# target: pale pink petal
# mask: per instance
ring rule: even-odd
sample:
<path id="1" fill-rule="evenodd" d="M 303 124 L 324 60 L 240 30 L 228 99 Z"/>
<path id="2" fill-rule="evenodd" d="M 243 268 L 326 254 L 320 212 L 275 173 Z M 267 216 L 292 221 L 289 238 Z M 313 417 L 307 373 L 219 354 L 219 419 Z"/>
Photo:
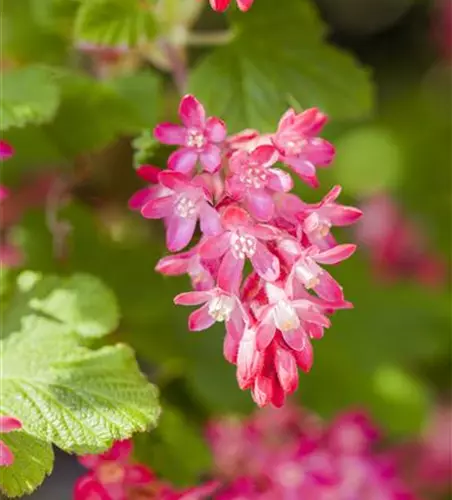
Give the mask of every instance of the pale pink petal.
<path id="1" fill-rule="evenodd" d="M 250 190 L 248 195 L 246 199 L 247 201 L 247 206 L 251 214 L 257 219 L 263 221 L 269 221 L 273 217 L 275 208 L 272 196 L 263 190 Z"/>
<path id="2" fill-rule="evenodd" d="M 350 257 L 355 251 L 357 247 L 353 244 L 341 244 L 336 246 L 332 248 L 317 254 L 313 257 L 316 262 L 323 264 L 336 264 Z"/>
<path id="3" fill-rule="evenodd" d="M 16 418 L 8 416 L 0 416 L 0 433 L 8 433 L 22 428 L 22 425 L 21 421 Z"/>
<path id="4" fill-rule="evenodd" d="M 185 145 L 185 139 L 186 131 L 184 127 L 170 123 L 161 123 L 155 127 L 154 132 L 154 137 L 160 142 L 164 144 L 171 145 Z"/>
<path id="5" fill-rule="evenodd" d="M 167 196 L 155 199 L 147 202 L 141 209 L 141 214 L 146 218 L 153 219 L 157 219 L 166 217 L 172 214 L 174 201 L 174 196 Z"/>
<path id="6" fill-rule="evenodd" d="M 201 164 L 207 172 L 214 173 L 221 165 L 221 151 L 219 147 L 213 144 L 208 144 L 203 150 L 200 154 L 200 162 Z"/>
<path id="7" fill-rule="evenodd" d="M 196 226 L 197 218 L 185 218 L 174 216 L 169 219 L 167 228 L 166 241 L 168 249 L 173 252 L 179 251 L 186 247 L 190 242 L 193 236 Z"/>
<path id="8" fill-rule="evenodd" d="M 245 227 L 249 225 L 251 221 L 249 214 L 243 209 L 235 205 L 229 205 L 223 212 L 221 215 L 222 223 L 226 229 L 235 229 L 241 226 Z"/>
<path id="9" fill-rule="evenodd" d="M 7 143 L 7 142 L 0 140 L 0 161 L 3 161 L 8 159 L 14 154 L 14 150 L 12 146 Z"/>
<path id="10" fill-rule="evenodd" d="M 268 241 L 273 240 L 279 237 L 281 233 L 277 228 L 269 224 L 257 224 L 253 227 L 248 228 L 248 232 L 252 235 L 259 239 Z"/>
<path id="11" fill-rule="evenodd" d="M 4 442 L 0 440 L 0 467 L 7 467 L 11 465 L 14 461 L 14 456 L 13 454 L 9 448 Z"/>
<path id="12" fill-rule="evenodd" d="M 189 178 L 185 174 L 168 170 L 165 170 L 160 173 L 158 178 L 160 183 L 165 187 L 171 190 L 175 191 L 179 191 L 186 190 L 190 185 Z"/>
<path id="13" fill-rule="evenodd" d="M 310 186 L 314 188 L 320 186 L 316 176 L 316 169 L 313 163 L 304 159 L 291 158 L 285 162 L 291 166 L 297 175 L 305 182 Z"/>
<path id="14" fill-rule="evenodd" d="M 299 329 L 295 329 L 281 332 L 284 339 L 288 346 L 292 349 L 296 351 L 302 351 L 305 347 L 308 342 L 305 331 L 301 328 L 297 328 Z"/>
<path id="15" fill-rule="evenodd" d="M 251 261 L 256 272 L 265 280 L 270 282 L 274 281 L 279 277 L 280 271 L 280 264 L 278 258 L 267 249 L 265 245 L 258 241 L 256 245 L 256 251 L 252 257 L 251 256 Z"/>
<path id="16" fill-rule="evenodd" d="M 192 172 L 196 165 L 198 157 L 198 153 L 194 150 L 189 148 L 182 148 L 175 151 L 169 156 L 168 161 L 168 168 L 174 171 L 180 172 L 184 174 L 189 174 Z"/>
<path id="17" fill-rule="evenodd" d="M 245 325 L 241 312 L 239 307 L 235 307 L 230 316 L 230 319 L 226 323 L 226 328 L 227 334 L 231 336 L 239 342 L 242 337 Z"/>
<path id="18" fill-rule="evenodd" d="M 200 226 L 201 230 L 204 235 L 209 236 L 217 235 L 222 233 L 222 227 L 219 212 L 218 214 L 217 210 L 207 203 L 203 203 L 199 213 L 200 219 Z"/>
<path id="19" fill-rule="evenodd" d="M 132 486 L 133 485 L 142 485 L 150 483 L 155 476 L 146 466 L 142 465 L 129 465 L 129 464 L 124 467 L 124 484 Z"/>
<path id="20" fill-rule="evenodd" d="M 179 110 L 179 116 L 185 127 L 190 128 L 204 128 L 205 122 L 205 111 L 202 105 L 194 96 L 190 95 L 185 95 L 182 99 L 180 103 Z"/>
<path id="21" fill-rule="evenodd" d="M 206 134 L 209 140 L 216 143 L 223 142 L 226 138 L 227 133 L 225 125 L 223 121 L 215 117 L 211 117 L 207 119 L 205 128 Z"/>
<path id="22" fill-rule="evenodd" d="M 231 237 L 230 232 L 227 231 L 222 233 L 208 238 L 200 244 L 199 251 L 200 256 L 205 259 L 216 259 L 221 257 L 230 247 L 230 241 Z"/>
<path id="23" fill-rule="evenodd" d="M 343 188 L 339 185 L 335 185 L 324 197 L 320 205 L 325 205 L 333 203 L 339 196 Z"/>
<path id="24" fill-rule="evenodd" d="M 236 259 L 231 250 L 227 251 L 222 260 L 218 273 L 217 282 L 219 287 L 228 292 L 237 293 L 242 279 L 242 274 L 244 266 L 244 259 Z"/>
<path id="25" fill-rule="evenodd" d="M 272 168 L 268 170 L 269 176 L 268 183 L 268 187 L 274 191 L 281 192 L 286 192 L 290 191 L 293 187 L 293 180 L 291 175 L 284 171 L 280 169 L 276 168 Z"/>
<path id="26" fill-rule="evenodd" d="M 298 388 L 298 374 L 296 361 L 291 353 L 285 349 L 278 347 L 275 353 L 275 364 L 277 376 L 283 390 L 287 393 L 292 393 Z"/>
<path id="27" fill-rule="evenodd" d="M 171 255 L 161 258 L 156 265 L 155 270 L 160 273 L 169 276 L 176 276 L 184 274 L 188 272 L 190 258 L 187 251 L 186 253 L 175 255 Z"/>
<path id="28" fill-rule="evenodd" d="M 174 299 L 174 303 L 178 305 L 183 305 L 187 306 L 198 305 L 202 304 L 208 301 L 212 296 L 211 292 L 201 291 L 190 291 L 192 292 L 187 292 L 177 295 Z"/>
<path id="29" fill-rule="evenodd" d="M 215 323 L 215 319 L 209 314 L 209 306 L 210 305 L 206 304 L 197 310 L 190 314 L 188 322 L 190 331 L 201 331 L 209 328 Z"/>
<path id="30" fill-rule="evenodd" d="M 344 300 L 344 297 L 342 287 L 332 278 L 330 274 L 325 271 L 318 275 L 319 282 L 314 288 L 317 294 L 323 299 L 330 302 L 340 302 Z"/>
<path id="31" fill-rule="evenodd" d="M 327 166 L 331 163 L 334 158 L 335 154 L 335 150 L 334 146 L 327 141 L 320 138 L 316 138 L 311 140 L 305 148 L 304 153 L 309 160 L 316 165 L 323 166 Z"/>

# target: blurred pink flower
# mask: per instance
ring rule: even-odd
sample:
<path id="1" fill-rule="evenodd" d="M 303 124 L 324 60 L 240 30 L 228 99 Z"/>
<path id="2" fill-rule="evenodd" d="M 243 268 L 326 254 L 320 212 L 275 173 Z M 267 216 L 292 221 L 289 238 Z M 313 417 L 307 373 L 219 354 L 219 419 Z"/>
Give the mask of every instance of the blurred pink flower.
<path id="1" fill-rule="evenodd" d="M 229 6 L 232 0 L 210 0 L 210 4 L 213 10 L 221 12 L 225 11 Z M 252 4 L 253 4 L 254 0 L 236 0 L 237 2 L 238 8 L 242 11 L 246 11 L 251 8 Z"/>

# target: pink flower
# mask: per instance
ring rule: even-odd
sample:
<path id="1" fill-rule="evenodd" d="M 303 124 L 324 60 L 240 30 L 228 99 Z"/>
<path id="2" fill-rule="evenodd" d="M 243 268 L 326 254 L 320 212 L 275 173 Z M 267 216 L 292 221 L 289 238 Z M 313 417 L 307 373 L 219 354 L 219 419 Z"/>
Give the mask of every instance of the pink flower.
<path id="1" fill-rule="evenodd" d="M 246 211 L 237 206 L 231 205 L 224 210 L 221 216 L 221 220 L 224 230 L 219 234 L 206 239 L 200 248 L 201 257 L 208 259 L 222 259 L 218 273 L 217 285 L 226 291 L 233 292 L 237 291 L 241 282 L 245 259 L 249 258 L 256 272 L 265 280 L 274 281 L 278 278 L 280 270 L 278 258 L 268 250 L 265 242 L 275 239 L 278 233 L 273 227 L 261 224 L 255 224 Z"/>
<path id="2" fill-rule="evenodd" d="M 194 233 L 198 218 L 200 219 L 201 232 L 206 235 L 215 235 L 221 231 L 220 218 L 218 212 L 209 204 L 209 197 L 205 189 L 195 181 L 191 181 L 185 176 L 177 172 L 164 171 L 159 174 L 159 181 L 170 193 L 148 201 L 141 208 L 142 215 L 146 218 L 156 219 L 165 218 L 167 223 L 167 246 L 172 251 L 178 251 L 189 245 Z"/>
<path id="3" fill-rule="evenodd" d="M 347 226 L 356 222 L 362 215 L 362 211 L 356 208 L 337 204 L 336 200 L 341 192 L 341 186 L 335 186 L 318 204 L 305 206 L 302 212 L 299 216 L 302 220 L 302 228 L 309 240 L 311 244 L 316 245 L 322 249 L 326 249 L 335 246 L 336 242 L 331 234 L 330 230 L 332 226 Z"/>
<path id="4" fill-rule="evenodd" d="M 202 260 L 199 254 L 199 244 L 186 252 L 167 256 L 160 259 L 156 266 L 156 271 L 168 276 L 176 276 L 186 274 L 190 276 L 193 289 L 199 291 L 209 290 L 215 287 L 214 272 L 215 265 L 212 265 L 213 260 Z"/>
<path id="5" fill-rule="evenodd" d="M 316 166 L 324 167 L 329 165 L 332 161 L 335 151 L 332 145 L 323 139 L 316 137 L 326 122 L 327 117 L 315 108 L 311 108 L 297 115 L 293 109 L 289 109 L 280 120 L 277 131 L 273 137 L 273 142 L 280 154 L 280 160 L 292 168 L 302 180 L 312 187 L 317 187 L 319 184 L 316 175 Z"/>
<path id="6" fill-rule="evenodd" d="M 7 416 L 0 416 L 0 434 L 12 432 L 18 430 L 22 429 L 22 423 L 17 419 L 13 417 Z M 6 467 L 12 465 L 14 461 L 14 456 L 10 449 L 4 442 L 0 440 L 0 467 Z"/>
<path id="7" fill-rule="evenodd" d="M 122 500 L 127 498 L 127 492 L 129 488 L 145 486 L 153 481 L 154 475 L 148 468 L 142 465 L 129 463 L 132 451 L 132 443 L 129 439 L 124 441 L 117 441 L 110 450 L 100 455 L 87 455 L 79 458 L 79 462 L 91 471 L 88 474 L 78 479 L 75 485 L 74 492 L 74 499 L 77 500 Z"/>
<path id="8" fill-rule="evenodd" d="M 167 275 L 189 274 L 194 291 L 178 295 L 175 303 L 203 306 L 190 315 L 189 328 L 196 331 L 206 329 L 216 321 L 225 321 L 226 325 L 223 347 L 224 358 L 236 366 L 238 384 L 243 389 L 251 389 L 252 397 L 260 407 L 270 403 L 279 408 L 298 385 L 298 368 L 309 372 L 313 359 L 311 339 L 323 337 L 324 328 L 331 326 L 328 316 L 337 310 L 351 308 L 351 303 L 345 301 L 341 286 L 322 268 L 321 264 L 336 264 L 349 257 L 355 251 L 355 245 L 337 245 L 331 231 L 331 227 L 351 224 L 361 216 L 360 210 L 335 203 L 341 187 L 334 187 L 319 204 L 307 204 L 291 191 L 293 183 L 290 174 L 274 166 L 277 161 L 284 162 L 311 186 L 317 186 L 316 167 L 330 165 L 335 151 L 329 143 L 317 137 L 326 121 L 326 116 L 314 108 L 297 115 L 292 109 L 282 117 L 276 134 L 262 134 L 250 128 L 227 138 L 224 123 L 216 118 L 206 118 L 203 106 L 190 94 L 181 100 L 179 112 L 183 125 L 164 123 L 156 127 L 155 135 L 162 143 L 182 146 L 168 158 L 169 171 L 160 172 L 153 166 L 142 166 L 137 173 L 151 184 L 134 194 L 128 205 L 148 219 L 164 219 L 167 247 L 172 252 L 181 251 L 191 242 L 200 219 L 201 238 L 185 252 L 160 259 L 155 270 Z M 213 3 L 217 10 L 225 10 L 230 1 Z M 239 8 L 248 8 L 252 2 L 239 2 Z M 203 168 L 202 173 L 194 168 L 199 160 Z M 427 265 L 424 274 L 432 274 Z M 247 258 L 252 268 L 248 274 Z"/>
<path id="9" fill-rule="evenodd" d="M 194 169 L 198 160 L 206 171 L 212 173 L 220 167 L 221 161 L 221 143 L 226 139 L 226 129 L 224 123 L 217 118 L 211 117 L 206 119 L 204 107 L 195 97 L 188 95 L 181 100 L 179 111 L 179 116 L 184 126 L 167 123 L 158 124 L 153 133 L 158 141 L 164 144 L 181 146 L 182 147 L 170 155 L 168 162 L 168 168 L 189 175 Z"/>
<path id="10" fill-rule="evenodd" d="M 244 312 L 239 300 L 237 297 L 218 288 L 207 291 L 196 291 L 183 293 L 176 296 L 174 300 L 175 304 L 190 306 L 204 304 L 201 308 L 193 312 L 189 318 L 189 330 L 196 331 L 204 330 L 212 326 L 216 322 L 225 322 L 227 333 L 238 340 L 241 338 L 244 327 Z"/>
<path id="11" fill-rule="evenodd" d="M 210 4 L 213 10 L 220 12 L 224 12 L 229 6 L 231 2 L 231 0 L 210 0 Z M 250 9 L 254 1 L 255 0 L 237 0 L 237 4 L 239 9 L 242 11 L 246 11 Z"/>
<path id="12" fill-rule="evenodd" d="M 252 216 L 259 220 L 268 221 L 272 218 L 275 210 L 273 198 L 273 192 L 286 192 L 292 190 L 293 184 L 290 175 L 278 168 L 270 168 L 278 160 L 278 154 L 273 146 L 259 146 L 250 153 L 243 150 L 233 153 L 229 162 L 229 167 L 232 174 L 228 179 L 226 184 L 227 190 L 232 197 L 241 201 Z"/>

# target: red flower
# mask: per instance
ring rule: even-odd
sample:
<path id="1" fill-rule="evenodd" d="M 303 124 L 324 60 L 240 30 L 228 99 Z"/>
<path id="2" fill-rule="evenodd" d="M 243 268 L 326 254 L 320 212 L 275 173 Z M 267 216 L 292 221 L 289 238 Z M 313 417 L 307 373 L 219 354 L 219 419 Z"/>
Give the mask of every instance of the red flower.
<path id="1" fill-rule="evenodd" d="M 212 9 L 216 11 L 221 12 L 225 11 L 229 6 L 231 2 L 231 0 L 210 0 L 210 2 Z M 246 11 L 250 9 L 254 1 L 255 0 L 237 0 L 237 4 L 239 9 L 242 11 Z"/>

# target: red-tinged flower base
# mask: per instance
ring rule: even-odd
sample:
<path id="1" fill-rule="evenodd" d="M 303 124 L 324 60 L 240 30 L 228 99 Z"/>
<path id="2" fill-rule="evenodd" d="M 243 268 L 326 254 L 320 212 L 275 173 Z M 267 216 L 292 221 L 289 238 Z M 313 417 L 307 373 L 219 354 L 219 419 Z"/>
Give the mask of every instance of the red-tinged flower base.
<path id="1" fill-rule="evenodd" d="M 170 276 L 185 274 L 190 276 L 194 291 L 180 294 L 175 299 L 176 304 L 200 307 L 189 316 L 189 330 L 196 331 L 207 329 L 216 322 L 225 322 L 224 354 L 226 359 L 237 366 L 237 380 L 241 389 L 250 389 L 254 401 L 260 406 L 283 406 L 286 395 L 293 393 L 298 385 L 298 368 L 309 372 L 313 362 L 312 340 L 321 338 L 331 324 L 329 316 L 337 310 L 353 307 L 345 299 L 342 288 L 323 266 L 337 264 L 351 256 L 356 248 L 353 244 L 338 244 L 330 231 L 333 227 L 350 225 L 360 218 L 361 210 L 336 203 L 342 188 L 335 186 L 318 204 L 308 204 L 291 191 L 294 185 L 290 170 L 311 187 L 319 186 L 315 168 L 330 166 L 334 156 L 334 146 L 317 136 L 326 122 L 326 116 L 314 107 L 298 114 L 291 108 L 283 115 L 275 133 L 262 135 L 251 129 L 228 137 L 225 124 L 217 117 L 207 117 L 204 107 L 193 95 L 182 97 L 179 109 L 180 124 L 162 123 L 155 128 L 154 135 L 163 144 L 179 146 L 168 158 L 167 171 L 145 164 L 137 172 L 150 185 L 131 196 L 129 207 L 150 219 L 162 219 L 165 225 L 167 247 L 172 252 L 184 252 L 164 257 L 157 263 L 156 270 Z M 188 250 L 198 227 L 202 237 Z M 247 260 L 252 272 L 245 276 Z M 217 7 L 225 8 L 229 2 L 217 3 Z"/>
<path id="2" fill-rule="evenodd" d="M 17 419 L 13 417 L 9 416 L 0 416 L 0 434 L 12 432 L 18 430 L 22 429 L 22 423 Z M 0 440 L 0 467 L 6 467 L 12 465 L 14 461 L 14 456 L 10 449 L 4 442 Z"/>
<path id="3" fill-rule="evenodd" d="M 214 456 L 217 474 L 224 479 L 225 485 L 214 498 L 221 500 L 238 500 L 244 498 L 248 500 L 304 499 L 328 500 L 416 500 L 414 494 L 407 489 L 399 475 L 393 459 L 385 452 L 374 452 L 374 445 L 378 439 L 379 433 L 367 416 L 359 412 L 350 412 L 340 415 L 328 426 L 315 417 L 287 405 L 284 409 L 276 410 L 269 409 L 261 410 L 243 422 L 225 419 L 213 422 L 208 428 L 208 437 Z"/>
<path id="4" fill-rule="evenodd" d="M 74 488 L 74 500 L 201 500 L 211 495 L 219 485 L 213 481 L 200 486 L 184 490 L 177 490 L 170 485 L 156 478 L 155 474 L 146 466 L 131 462 L 132 446 L 132 440 L 116 441 L 112 448 L 102 455 L 87 455 L 79 458 L 79 462 L 90 470 L 86 475 L 78 479 Z"/>

